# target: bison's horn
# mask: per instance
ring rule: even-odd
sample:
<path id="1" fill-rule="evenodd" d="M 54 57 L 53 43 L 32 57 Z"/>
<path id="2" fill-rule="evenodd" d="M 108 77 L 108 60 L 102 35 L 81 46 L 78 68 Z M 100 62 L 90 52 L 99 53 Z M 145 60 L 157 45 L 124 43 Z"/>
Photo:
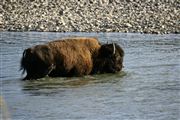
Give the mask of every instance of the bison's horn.
<path id="1" fill-rule="evenodd" d="M 113 54 L 115 54 L 115 49 L 116 51 L 115 45 L 113 42 Z"/>

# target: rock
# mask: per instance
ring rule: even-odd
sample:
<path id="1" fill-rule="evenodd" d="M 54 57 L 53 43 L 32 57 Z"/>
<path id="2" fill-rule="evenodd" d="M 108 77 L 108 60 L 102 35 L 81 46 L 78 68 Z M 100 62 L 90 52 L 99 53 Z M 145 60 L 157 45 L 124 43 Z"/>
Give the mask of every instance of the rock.
<path id="1" fill-rule="evenodd" d="M 125 23 L 125 26 L 127 27 L 131 27 L 133 26 L 129 23 Z"/>

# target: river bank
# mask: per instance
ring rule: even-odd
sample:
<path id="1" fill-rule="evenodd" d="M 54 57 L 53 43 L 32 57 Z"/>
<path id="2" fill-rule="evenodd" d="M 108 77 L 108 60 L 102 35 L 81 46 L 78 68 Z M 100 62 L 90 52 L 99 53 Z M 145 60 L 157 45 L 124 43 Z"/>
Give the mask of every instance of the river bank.
<path id="1" fill-rule="evenodd" d="M 65 1 L 61 0 L 55 1 L 57 0 L 3 0 L 0 6 L 0 31 L 38 31 L 73 32 L 127 32 L 150 33 L 160 34 L 173 33 L 180 33 L 180 20 L 179 16 L 180 10 L 180 4 L 179 0 L 149 0 L 145 1 L 141 0 L 71 0 Z"/>

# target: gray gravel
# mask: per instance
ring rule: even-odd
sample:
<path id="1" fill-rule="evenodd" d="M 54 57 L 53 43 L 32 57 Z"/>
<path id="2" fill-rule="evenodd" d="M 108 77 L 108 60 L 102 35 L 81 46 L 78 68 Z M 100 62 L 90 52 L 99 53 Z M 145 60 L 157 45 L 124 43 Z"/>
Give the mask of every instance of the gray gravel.
<path id="1" fill-rule="evenodd" d="M 180 33 L 180 0 L 0 0 L 0 31 L 46 31 L 69 32 L 127 32 L 150 33 L 158 33 L 162 34 L 169 33 Z"/>

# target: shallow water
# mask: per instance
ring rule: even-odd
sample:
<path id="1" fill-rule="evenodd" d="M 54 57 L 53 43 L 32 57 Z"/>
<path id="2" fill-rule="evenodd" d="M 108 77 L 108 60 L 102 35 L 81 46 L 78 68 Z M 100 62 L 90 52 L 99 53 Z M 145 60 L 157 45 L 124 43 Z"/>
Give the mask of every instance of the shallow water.
<path id="1" fill-rule="evenodd" d="M 66 119 L 107 120 L 111 119 L 130 120 L 175 120 L 180 119 L 180 38 L 179 34 L 158 35 L 144 34 L 118 33 L 74 33 L 32 32 L 0 32 L 0 68 L 1 90 L 1 99 L 5 101 L 1 106 L 3 110 L 0 113 L 2 119 L 8 118 L 20 120 L 45 120 Z M 22 76 L 19 70 L 19 65 L 23 50 L 28 47 L 38 44 L 44 43 L 48 41 L 60 38 L 67 36 L 95 36 L 99 38 L 101 42 L 115 42 L 121 45 L 125 51 L 124 68 L 122 72 L 115 74 L 106 74 L 80 77 L 66 78 L 43 78 L 37 81 L 21 81 Z"/>

